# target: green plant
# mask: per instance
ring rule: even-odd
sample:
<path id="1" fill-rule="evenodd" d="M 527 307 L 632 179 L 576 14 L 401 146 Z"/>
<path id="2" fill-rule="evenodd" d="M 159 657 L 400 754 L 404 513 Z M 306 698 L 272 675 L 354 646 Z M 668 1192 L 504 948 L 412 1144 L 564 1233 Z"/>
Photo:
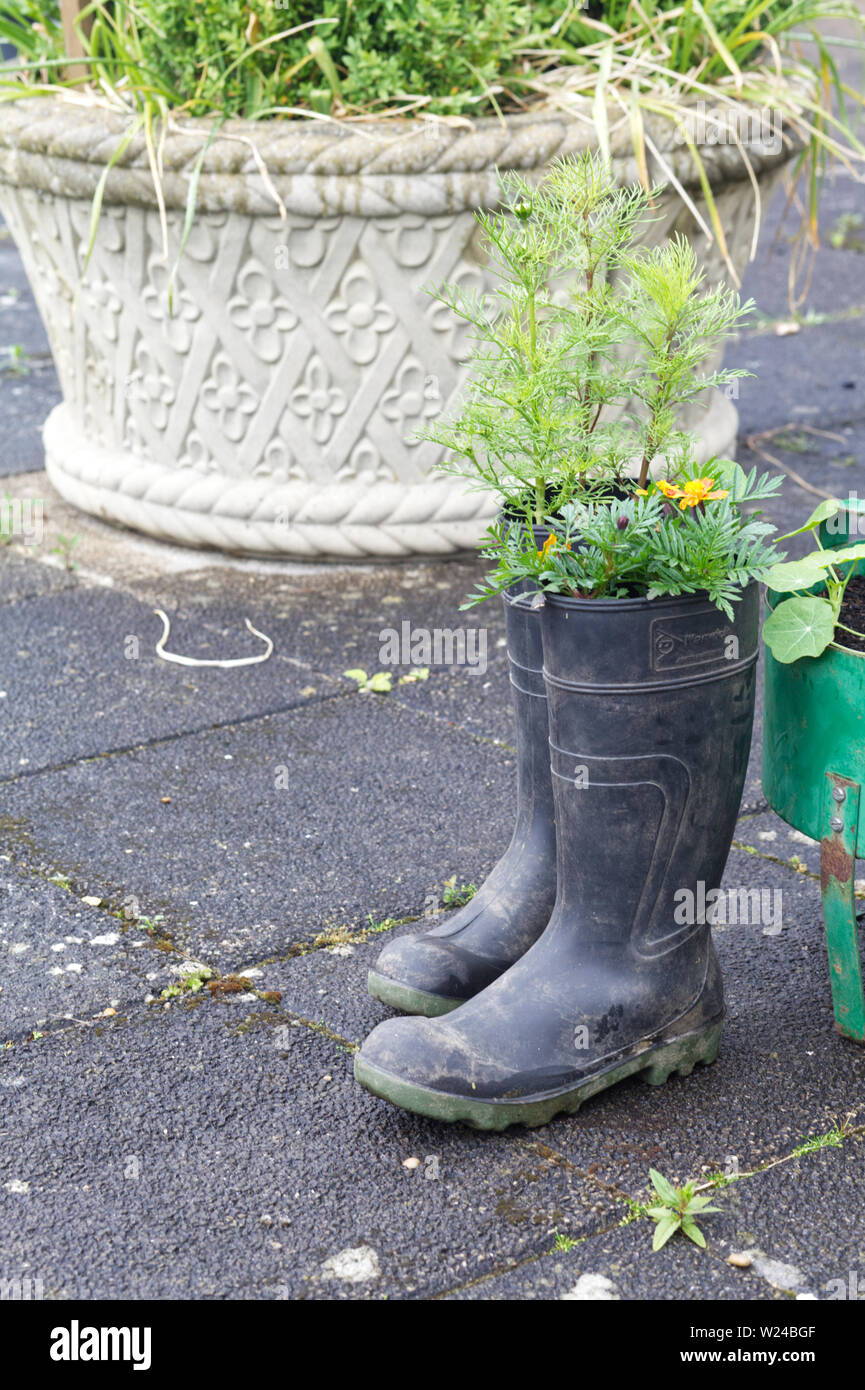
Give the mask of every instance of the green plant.
<path id="1" fill-rule="evenodd" d="M 158 914 L 154 917 L 142 916 L 137 918 L 136 925 L 152 936 L 158 934 L 159 930 L 159 925 L 164 919 L 164 914 Z"/>
<path id="2" fill-rule="evenodd" d="M 163 989 L 160 997 L 166 1000 L 184 995 L 199 993 L 204 987 L 207 982 L 213 978 L 213 971 L 207 967 L 199 966 L 182 977 L 179 983 L 173 983 Z"/>
<path id="3" fill-rule="evenodd" d="M 696 1223 L 696 1217 L 721 1210 L 711 1204 L 712 1196 L 696 1193 L 696 1184 L 691 1182 L 678 1189 L 654 1169 L 650 1169 L 651 1183 L 659 1199 L 659 1204 L 647 1208 L 646 1213 L 656 1224 L 653 1240 L 653 1250 L 659 1251 L 678 1229 L 702 1249 L 706 1246 L 705 1237 Z"/>
<path id="4" fill-rule="evenodd" d="M 825 549 L 820 545 L 800 559 L 773 565 L 764 576 L 768 587 L 776 592 L 794 594 L 776 605 L 763 625 L 763 637 L 776 660 L 785 664 L 807 657 L 818 657 L 835 638 L 836 628 L 860 638 L 865 637 L 840 621 L 840 614 L 847 586 L 857 567 L 857 562 L 865 560 L 865 542 L 856 545 Z M 782 538 L 786 539 L 815 529 L 853 504 L 835 499 L 827 499 L 820 503 L 802 527 Z M 819 587 L 818 594 L 808 592 Z"/>
<path id="5" fill-rule="evenodd" d="M 444 882 L 442 897 L 442 903 L 447 908 L 452 908 L 464 906 L 473 898 L 477 891 L 477 885 L 473 883 L 463 884 L 458 887 L 455 875 Z"/>
<path id="6" fill-rule="evenodd" d="M 766 576 L 776 552 L 768 538 L 777 528 L 741 509 L 774 494 L 783 480 L 745 472 L 730 460 L 715 460 L 706 466 L 712 473 L 705 476 L 691 463 L 678 473 L 681 486 L 660 479 L 640 494 L 598 502 L 572 502 L 563 506 L 560 517 L 549 516 L 550 537 L 538 550 L 529 531 L 503 521 L 490 528 L 490 545 L 481 553 L 497 563 L 463 607 L 483 601 L 523 580 L 536 591 L 535 606 L 544 602 L 543 593 L 558 593 L 587 598 L 654 597 L 705 592 L 715 605 L 732 618 L 733 606 L 748 583 Z M 690 499 L 676 507 L 677 496 Z"/>
<path id="7" fill-rule="evenodd" d="M 26 376 L 30 374 L 30 367 L 27 355 L 22 345 L 18 344 L 5 346 L 2 350 L 6 358 L 5 371 L 11 375 Z"/>
<path id="8" fill-rule="evenodd" d="M 390 692 L 392 688 L 392 677 L 390 673 L 380 672 L 370 676 L 364 670 L 357 668 L 343 672 L 344 677 L 353 680 L 357 683 L 358 693 L 364 694 L 373 693 L 385 694 Z"/>
<path id="9" fill-rule="evenodd" d="M 569 1252 L 578 1246 L 584 1238 L 574 1238 L 561 1233 L 556 1229 L 554 1232 L 554 1245 L 550 1253 L 557 1252 Z"/>
<path id="10" fill-rule="evenodd" d="M 74 570 L 76 567 L 72 559 L 72 553 L 74 549 L 78 544 L 80 538 L 77 536 L 68 537 L 60 533 L 57 537 L 57 545 L 53 547 L 49 553 L 59 556 L 63 560 L 64 566 L 68 570 Z"/>
<path id="11" fill-rule="evenodd" d="M 428 433 L 457 454 L 456 470 L 505 497 L 504 514 L 489 530 L 484 556 L 496 563 L 464 608 L 526 581 L 542 604 L 544 591 L 591 598 L 678 595 L 704 591 L 729 616 L 740 593 L 778 558 L 767 538 L 776 529 L 753 513 L 754 504 L 777 493 L 783 478 L 744 472 L 734 461 L 714 459 L 700 468 L 695 461 L 695 437 L 676 426 L 675 409 L 732 374 L 699 375 L 702 362 L 748 308 L 722 286 L 706 293 L 692 248 L 681 239 L 642 252 L 631 249 L 636 223 L 647 208 L 641 191 L 616 189 L 600 157 L 589 155 L 557 162 L 535 193 L 517 178 L 507 179 L 504 211 L 480 217 L 502 283 L 487 300 L 443 293 L 442 298 L 474 325 L 480 344 L 473 357 L 473 373 L 458 417 Z M 642 416 L 629 409 L 611 420 L 603 412 L 633 399 L 643 404 Z M 547 525 L 551 534 L 538 549 L 531 525 Z M 564 302 L 551 287 L 569 271 Z M 623 342 L 633 346 L 627 359 L 619 351 Z"/>
<path id="12" fill-rule="evenodd" d="M 863 33 L 864 20 L 853 0 L 592 0 L 584 6 L 548 0 L 295 0 L 289 10 L 275 0 L 90 0 L 78 25 L 84 55 L 69 63 L 56 0 L 16 0 L 14 11 L 0 13 L 0 37 L 15 45 L 19 56 L 1 81 L 7 97 L 86 87 L 90 98 L 139 114 L 155 181 L 161 183 L 160 136 L 175 115 L 262 118 L 311 114 L 363 120 L 372 115 L 434 114 L 449 117 L 524 109 L 533 102 L 576 103 L 592 118 L 602 150 L 608 154 L 617 125 L 629 132 L 641 183 L 649 191 L 648 159 L 653 158 L 733 270 L 718 209 L 688 107 L 703 102 L 708 141 L 722 139 L 739 148 L 747 176 L 757 183 L 746 148 L 749 130 L 768 122 L 797 148 L 794 177 L 805 185 L 807 206 L 793 266 L 816 241 L 820 177 L 831 156 L 851 167 L 865 157 L 849 108 L 863 104 L 863 95 L 841 79 L 832 49 L 862 40 L 823 34 L 817 25 L 840 17 Z M 658 122 L 669 125 L 697 168 L 706 214 L 675 175 L 676 157 L 664 153 L 657 140 Z M 189 138 L 213 139 L 211 122 Z M 759 194 L 755 193 L 755 242 L 760 218 Z M 194 210 L 196 178 L 189 189 Z"/>
<path id="13" fill-rule="evenodd" d="M 675 408 L 746 372 L 718 371 L 701 377 L 700 366 L 750 308 L 722 286 L 706 293 L 692 247 L 680 238 L 645 253 L 632 250 L 638 224 L 648 214 L 649 198 L 639 187 L 619 188 L 601 156 L 588 154 L 556 161 L 537 190 L 516 174 L 504 175 L 502 210 L 478 213 L 485 251 L 498 278 L 495 290 L 486 297 L 444 285 L 435 296 L 471 326 L 474 336 L 471 383 L 456 417 L 431 427 L 424 435 L 451 451 L 445 467 L 501 494 L 509 510 L 524 514 L 528 498 L 536 524 L 578 494 L 604 494 L 621 485 L 626 466 L 635 458 L 641 460 L 640 485 L 644 486 L 650 465 L 661 453 L 674 460 L 691 441 L 676 427 Z M 629 404 L 634 399 L 643 403 L 645 416 L 637 418 Z"/>

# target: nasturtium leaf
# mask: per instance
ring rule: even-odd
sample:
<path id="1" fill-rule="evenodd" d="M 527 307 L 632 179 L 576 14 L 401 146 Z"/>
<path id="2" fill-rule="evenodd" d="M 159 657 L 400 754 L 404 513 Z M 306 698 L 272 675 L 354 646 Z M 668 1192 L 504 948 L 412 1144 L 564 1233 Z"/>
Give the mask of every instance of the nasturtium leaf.
<path id="1" fill-rule="evenodd" d="M 852 546 L 840 547 L 817 553 L 823 557 L 824 563 L 837 565 L 865 559 L 865 543 L 861 543 Z"/>
<path id="2" fill-rule="evenodd" d="M 814 597 L 798 597 L 785 600 L 770 614 L 763 626 L 763 638 L 776 660 L 784 664 L 789 664 L 803 657 L 815 657 L 821 654 L 833 639 L 835 624 L 833 611 L 827 600 Z"/>
<path id="3" fill-rule="evenodd" d="M 779 541 L 792 538 L 816 527 L 822 522 L 834 515 L 846 505 L 842 500 L 835 498 L 827 498 L 818 505 L 803 525 L 798 529 L 779 537 Z"/>
<path id="4" fill-rule="evenodd" d="M 826 562 L 817 558 L 825 553 L 815 551 L 799 560 L 775 563 L 765 573 L 765 581 L 770 589 L 783 593 L 809 589 L 826 574 Z"/>

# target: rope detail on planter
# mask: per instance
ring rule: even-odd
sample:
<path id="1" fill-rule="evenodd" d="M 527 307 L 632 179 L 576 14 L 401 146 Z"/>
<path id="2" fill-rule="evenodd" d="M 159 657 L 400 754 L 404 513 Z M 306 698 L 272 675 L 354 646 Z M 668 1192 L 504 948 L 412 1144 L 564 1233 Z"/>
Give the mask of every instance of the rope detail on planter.
<path id="1" fill-rule="evenodd" d="M 554 156 L 572 154 L 595 145 L 595 130 L 585 107 L 574 100 L 560 111 L 545 105 L 532 112 L 501 118 L 483 118 L 464 125 L 435 119 L 355 123 L 332 120 L 226 121 L 204 155 L 197 194 L 200 209 L 273 214 L 276 192 L 288 210 L 318 217 L 337 211 L 372 217 L 394 210 L 456 210 L 487 202 L 496 190 L 495 168 L 540 172 Z M 130 122 L 130 116 L 77 100 L 29 98 L 0 105 L 0 176 L 5 182 L 83 197 L 90 196 Z M 210 132 L 207 122 L 172 124 L 161 151 L 166 206 L 184 208 L 192 169 Z M 106 178 L 105 202 L 157 205 L 143 134 L 132 140 Z M 700 179 L 689 152 L 669 121 L 658 118 L 647 123 L 653 143 L 684 187 L 696 188 Z M 749 174 L 735 143 L 703 146 L 700 151 L 712 183 L 744 180 Z M 636 181 L 638 174 L 629 128 L 613 115 L 611 154 L 623 183 Z M 755 138 L 745 144 L 755 174 L 789 158 L 789 150 Z M 661 167 L 652 167 L 652 177 L 661 177 Z M 270 177 L 262 177 L 262 160 Z"/>
<path id="2" fill-rule="evenodd" d="M 476 544 L 496 512 L 495 500 L 485 493 L 456 489 L 445 478 L 407 488 L 393 483 L 340 482 L 322 486 L 289 482 L 278 489 L 254 479 L 231 481 L 220 474 L 200 475 L 133 458 L 128 452 L 96 448 L 83 437 L 63 405 L 53 410 L 44 428 L 47 474 L 65 499 L 91 512 L 185 545 L 256 553 L 289 554 L 312 559 L 381 557 L 397 558 L 414 554 L 451 554 Z"/>

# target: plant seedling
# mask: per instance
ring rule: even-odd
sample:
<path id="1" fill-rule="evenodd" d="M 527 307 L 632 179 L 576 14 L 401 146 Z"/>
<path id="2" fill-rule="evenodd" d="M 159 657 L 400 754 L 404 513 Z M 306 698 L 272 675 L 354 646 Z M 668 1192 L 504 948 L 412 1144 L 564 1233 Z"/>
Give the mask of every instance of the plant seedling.
<path id="1" fill-rule="evenodd" d="M 477 885 L 473 883 L 463 884 L 457 887 L 455 874 L 444 882 L 442 896 L 442 903 L 447 908 L 454 908 L 463 906 L 471 900 L 477 891 Z"/>
<path id="2" fill-rule="evenodd" d="M 357 668 L 344 671 L 343 675 L 347 678 L 356 681 L 358 688 L 358 693 L 363 694 L 375 693 L 380 694 L 387 694 L 392 690 L 393 678 L 389 672 L 379 672 L 369 677 L 366 671 Z"/>
<path id="3" fill-rule="evenodd" d="M 689 1183 L 680 1188 L 676 1187 L 654 1169 L 650 1169 L 650 1180 L 660 1200 L 659 1205 L 647 1208 L 646 1214 L 657 1223 L 653 1239 L 653 1251 L 659 1251 L 678 1229 L 702 1249 L 706 1247 L 705 1237 L 696 1224 L 696 1216 L 721 1210 L 711 1204 L 712 1196 L 696 1194 L 696 1183 Z"/>

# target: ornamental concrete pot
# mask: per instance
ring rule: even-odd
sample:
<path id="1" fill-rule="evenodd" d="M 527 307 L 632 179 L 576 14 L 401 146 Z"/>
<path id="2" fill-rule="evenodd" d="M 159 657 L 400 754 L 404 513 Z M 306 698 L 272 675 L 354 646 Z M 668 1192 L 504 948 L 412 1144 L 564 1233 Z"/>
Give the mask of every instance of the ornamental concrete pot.
<path id="1" fill-rule="evenodd" d="M 487 285 L 473 212 L 497 199 L 497 166 L 540 178 L 549 160 L 595 143 L 591 124 L 559 109 L 467 122 L 227 121 L 212 140 L 201 164 L 195 220 L 178 268 L 171 310 L 168 283 L 180 244 L 190 179 L 209 132 L 207 121 L 175 125 L 163 149 L 168 258 L 143 137 L 133 139 L 108 175 L 92 257 L 81 282 L 94 190 L 129 124 L 129 116 L 59 96 L 0 104 L 0 208 L 19 246 L 52 347 L 64 398 L 45 424 L 48 477 L 65 498 L 95 516 L 175 542 L 248 554 L 309 560 L 449 554 L 475 546 L 496 512 L 497 499 L 437 470 L 439 447 L 412 439 L 417 430 L 453 405 L 465 378 L 466 330 L 424 288 L 447 279 L 477 290 Z M 735 143 L 703 148 L 732 260 L 743 268 L 753 228 L 753 192 Z M 657 242 L 678 229 L 691 238 L 712 284 L 725 275 L 723 260 L 677 195 L 669 195 L 645 230 L 645 241 Z M 715 392 L 709 406 L 684 421 L 700 432 L 703 456 L 732 451 L 738 420 L 733 402 Z M 790 151 L 766 131 L 745 142 L 765 199 Z M 698 206 L 696 169 L 668 123 L 659 121 L 651 137 Z M 613 139 L 612 158 L 621 183 L 637 181 L 628 131 Z"/>

